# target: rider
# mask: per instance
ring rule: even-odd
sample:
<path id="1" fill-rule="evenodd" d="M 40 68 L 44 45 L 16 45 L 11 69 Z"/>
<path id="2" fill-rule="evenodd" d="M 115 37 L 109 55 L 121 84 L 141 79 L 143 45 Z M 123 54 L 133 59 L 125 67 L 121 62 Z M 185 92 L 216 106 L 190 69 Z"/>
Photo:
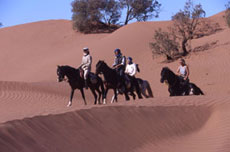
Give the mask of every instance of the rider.
<path id="1" fill-rule="evenodd" d="M 84 78 L 85 84 L 85 88 L 88 89 L 88 85 L 87 80 L 89 74 L 91 70 L 92 58 L 90 55 L 89 49 L 86 47 L 84 48 L 83 49 L 83 53 L 82 62 L 80 66 L 80 68 L 82 68 L 84 72 Z"/>
<path id="2" fill-rule="evenodd" d="M 177 74 L 179 75 L 182 80 L 182 82 L 185 82 L 185 84 L 189 82 L 189 77 L 188 79 L 190 72 L 189 74 L 189 69 L 186 63 L 185 64 L 185 60 L 181 58 L 180 60 L 179 58 L 179 63 L 180 65 L 177 70 Z"/>
<path id="3" fill-rule="evenodd" d="M 113 63 L 113 68 L 115 68 L 117 72 L 120 76 L 123 76 L 124 74 L 126 63 L 126 58 L 124 55 L 123 57 L 120 49 L 115 49 L 114 52 L 115 56 L 114 65 Z"/>
<path id="4" fill-rule="evenodd" d="M 135 76 L 135 75 L 137 72 L 137 67 L 135 63 L 133 63 L 133 61 L 131 57 L 129 57 L 127 58 L 128 64 L 126 66 L 125 72 L 128 76 L 128 78 L 131 82 L 132 83 L 133 83 L 136 89 L 138 96 L 139 99 L 143 98 L 142 97 L 140 91 L 139 85 L 137 80 Z"/>

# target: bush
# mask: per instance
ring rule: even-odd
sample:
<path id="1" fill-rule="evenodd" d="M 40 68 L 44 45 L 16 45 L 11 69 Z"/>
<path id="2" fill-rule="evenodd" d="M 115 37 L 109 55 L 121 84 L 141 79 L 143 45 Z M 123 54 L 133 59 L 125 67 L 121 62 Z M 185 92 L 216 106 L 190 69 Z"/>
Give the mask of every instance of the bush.
<path id="1" fill-rule="evenodd" d="M 166 32 L 162 31 L 160 28 L 157 30 L 155 30 L 154 37 L 154 42 L 150 43 L 150 46 L 152 50 L 153 56 L 154 57 L 158 55 L 165 55 L 167 59 L 167 60 L 171 60 L 175 58 L 174 57 L 178 52 L 178 42 L 177 44 L 175 36 L 168 32 Z"/>
<path id="2" fill-rule="evenodd" d="M 73 24 L 73 28 L 85 33 L 91 33 L 105 30 L 109 31 L 110 30 L 116 29 L 116 26 L 111 25 L 116 23 L 119 19 L 120 15 L 118 4 L 115 0 L 74 0 L 72 3 L 72 11 L 73 13 L 72 18 Z"/>
<path id="3" fill-rule="evenodd" d="M 160 10 L 160 8 L 161 4 L 156 0 L 74 0 L 72 3 L 72 11 L 73 13 L 72 18 L 73 24 L 73 28 L 79 30 L 80 32 L 89 33 L 105 31 L 109 32 L 114 30 L 118 28 L 119 26 L 117 22 L 121 19 L 122 9 L 126 9 L 128 10 L 122 12 L 126 12 L 126 17 L 124 22 L 125 26 L 130 21 L 134 19 L 138 21 L 146 21 L 151 18 L 154 17 L 158 17 Z"/>

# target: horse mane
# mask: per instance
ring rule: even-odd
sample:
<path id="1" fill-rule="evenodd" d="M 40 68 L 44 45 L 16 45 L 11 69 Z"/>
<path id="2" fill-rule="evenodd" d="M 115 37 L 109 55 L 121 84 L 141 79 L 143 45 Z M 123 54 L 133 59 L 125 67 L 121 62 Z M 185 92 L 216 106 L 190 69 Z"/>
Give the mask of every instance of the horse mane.
<path id="1" fill-rule="evenodd" d="M 169 72 L 174 74 L 175 76 L 175 74 L 171 69 L 167 67 L 163 67 L 163 69 L 161 70 L 165 71 L 169 71 Z"/>
<path id="2" fill-rule="evenodd" d="M 59 67 L 63 70 L 64 70 L 65 73 L 68 73 L 72 75 L 77 75 L 79 73 L 79 69 L 77 69 L 67 65 L 64 65 Z"/>

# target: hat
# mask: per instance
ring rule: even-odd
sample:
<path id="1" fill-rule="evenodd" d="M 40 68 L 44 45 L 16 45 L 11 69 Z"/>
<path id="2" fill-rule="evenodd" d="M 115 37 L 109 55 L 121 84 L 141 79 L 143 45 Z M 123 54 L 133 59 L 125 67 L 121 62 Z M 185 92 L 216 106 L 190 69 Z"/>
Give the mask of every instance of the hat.
<path id="1" fill-rule="evenodd" d="M 127 59 L 131 61 L 133 60 L 132 57 L 128 57 Z"/>
<path id="2" fill-rule="evenodd" d="M 119 48 L 118 48 L 114 50 L 114 53 L 118 52 L 119 55 L 121 52 Z"/>
<path id="3" fill-rule="evenodd" d="M 90 48 L 87 47 L 83 48 L 83 51 L 89 51 L 89 49 Z"/>

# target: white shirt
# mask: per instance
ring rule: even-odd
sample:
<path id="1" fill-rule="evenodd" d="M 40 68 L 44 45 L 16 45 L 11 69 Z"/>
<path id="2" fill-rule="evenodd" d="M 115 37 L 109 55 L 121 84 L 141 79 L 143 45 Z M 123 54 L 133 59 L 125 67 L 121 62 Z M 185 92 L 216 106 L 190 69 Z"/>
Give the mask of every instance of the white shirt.
<path id="1" fill-rule="evenodd" d="M 82 59 L 82 63 L 81 66 L 83 70 L 91 70 L 92 58 L 89 54 L 85 55 L 84 55 Z"/>
<path id="2" fill-rule="evenodd" d="M 135 75 L 137 72 L 136 64 L 134 63 L 130 64 L 127 64 L 126 66 L 125 73 L 126 73 L 131 76 L 135 76 Z"/>
<path id="3" fill-rule="evenodd" d="M 183 77 L 187 75 L 187 71 L 186 70 L 187 66 L 186 65 L 184 66 L 180 66 L 179 68 L 179 72 Z"/>

